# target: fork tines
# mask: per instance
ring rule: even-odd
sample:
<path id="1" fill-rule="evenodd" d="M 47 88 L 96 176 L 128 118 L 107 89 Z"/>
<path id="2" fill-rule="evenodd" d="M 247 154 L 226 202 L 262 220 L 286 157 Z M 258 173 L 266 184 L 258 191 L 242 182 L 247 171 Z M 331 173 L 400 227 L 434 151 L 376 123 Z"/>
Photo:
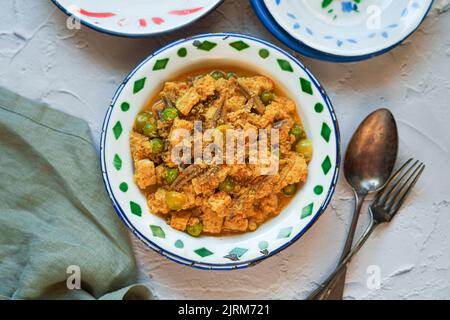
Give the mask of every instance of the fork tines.
<path id="1" fill-rule="evenodd" d="M 378 206 L 384 207 L 388 211 L 390 215 L 394 215 L 399 209 L 425 169 L 425 164 L 417 160 L 411 158 L 391 177 L 382 191 L 375 197 L 374 203 Z"/>

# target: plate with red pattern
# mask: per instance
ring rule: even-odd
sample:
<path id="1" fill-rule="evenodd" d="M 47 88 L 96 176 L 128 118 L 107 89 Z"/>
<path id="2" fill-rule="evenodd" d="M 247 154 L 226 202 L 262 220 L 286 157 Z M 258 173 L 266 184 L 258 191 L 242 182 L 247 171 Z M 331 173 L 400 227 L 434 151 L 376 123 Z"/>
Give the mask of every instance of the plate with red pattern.
<path id="1" fill-rule="evenodd" d="M 114 35 L 129 37 L 142 37 L 155 35 L 165 33 L 182 28 L 190 24 L 204 16 L 218 6 L 224 0 L 52 0 L 58 7 L 72 19 L 72 21 L 68 21 L 68 25 L 75 25 L 79 21 L 83 24 L 98 31 Z"/>

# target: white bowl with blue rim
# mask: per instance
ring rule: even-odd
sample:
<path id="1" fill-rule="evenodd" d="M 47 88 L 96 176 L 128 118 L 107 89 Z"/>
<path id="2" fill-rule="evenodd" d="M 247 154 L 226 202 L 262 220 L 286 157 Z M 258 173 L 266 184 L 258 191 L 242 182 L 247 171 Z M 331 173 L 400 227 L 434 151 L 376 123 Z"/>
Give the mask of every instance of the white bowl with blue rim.
<path id="1" fill-rule="evenodd" d="M 128 37 L 143 37 L 156 35 L 170 32 L 184 27 L 198 20 L 210 12 L 223 2 L 223 0 L 167 0 L 161 1 L 149 0 L 98 0 L 94 1 L 90 0 L 52 0 L 54 4 L 69 16 L 73 18 L 73 21 L 68 22 L 68 26 L 79 21 L 84 25 L 101 32 L 113 35 Z"/>
<path id="2" fill-rule="evenodd" d="M 251 0 L 257 14 L 269 30 L 278 38 L 287 45 L 301 53 L 314 58 L 338 62 L 346 62 L 364 60 L 385 53 L 400 44 L 414 32 L 425 18 L 432 5 L 433 0 L 314 0 Z"/>
<path id="3" fill-rule="evenodd" d="M 103 126 L 101 140 L 101 169 L 107 191 L 119 216 L 131 231 L 152 249 L 174 261 L 201 269 L 234 269 L 247 267 L 275 254 L 291 244 L 304 234 L 324 211 L 332 197 L 338 177 L 340 157 L 340 138 L 337 120 L 329 97 L 317 80 L 303 64 L 281 49 L 265 41 L 245 35 L 224 33 L 201 35 L 178 41 L 159 50 L 150 56 L 131 72 L 117 90 L 108 109 Z M 225 61 L 227 65 L 244 66 L 271 78 L 295 101 L 307 132 L 314 146 L 314 155 L 309 167 L 309 175 L 307 181 L 291 202 L 279 216 L 265 223 L 254 232 L 230 236 L 213 237 L 209 236 L 193 237 L 173 229 L 160 217 L 151 213 L 146 203 L 145 197 L 133 181 L 133 163 L 130 153 L 129 138 L 136 116 L 152 96 L 161 90 L 163 83 L 172 79 L 188 68 L 194 69 L 205 65 L 222 65 Z"/>

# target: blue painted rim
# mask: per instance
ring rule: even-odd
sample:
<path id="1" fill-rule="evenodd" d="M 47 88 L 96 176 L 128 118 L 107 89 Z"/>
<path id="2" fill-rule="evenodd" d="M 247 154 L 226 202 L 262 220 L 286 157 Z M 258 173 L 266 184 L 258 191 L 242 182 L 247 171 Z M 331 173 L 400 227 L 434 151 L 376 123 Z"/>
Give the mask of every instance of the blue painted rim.
<path id="1" fill-rule="evenodd" d="M 288 247 L 300 238 L 314 223 L 323 213 L 331 200 L 335 190 L 339 175 L 341 158 L 340 153 L 340 146 L 341 142 L 338 122 L 330 99 L 320 83 L 304 65 L 293 56 L 280 48 L 264 40 L 247 35 L 232 33 L 210 33 L 195 36 L 173 42 L 158 50 L 149 56 L 134 69 L 124 80 L 115 93 L 106 114 L 102 127 L 100 146 L 100 159 L 102 175 L 105 187 L 115 210 L 121 219 L 133 234 L 153 250 L 171 260 L 184 265 L 200 269 L 211 270 L 232 270 L 245 268 L 256 264 L 274 255 Z M 321 206 L 316 212 L 312 220 L 296 235 L 288 242 L 276 249 L 272 251 L 266 256 L 262 256 L 248 261 L 219 264 L 214 264 L 204 263 L 184 258 L 160 247 L 149 239 L 136 229 L 128 219 L 125 213 L 118 203 L 112 191 L 108 175 L 106 171 L 106 135 L 108 131 L 109 121 L 114 106 L 124 87 L 137 71 L 152 58 L 169 49 L 177 45 L 205 38 L 218 37 L 223 38 L 232 36 L 238 38 L 251 40 L 269 47 L 283 54 L 307 73 L 316 88 L 320 93 L 325 102 L 333 122 L 333 126 L 336 139 L 336 156 L 335 169 L 333 174 L 333 178 L 324 201 Z"/>
<path id="2" fill-rule="evenodd" d="M 305 56 L 316 59 L 325 61 L 342 63 L 349 62 L 354 62 L 366 60 L 383 54 L 388 52 L 404 42 L 408 38 L 419 28 L 427 16 L 435 0 L 431 1 L 430 5 L 422 19 L 416 28 L 408 34 L 401 40 L 388 48 L 369 54 L 357 56 L 343 56 L 330 54 L 315 49 L 308 46 L 304 43 L 294 38 L 277 23 L 262 0 L 250 0 L 256 14 L 267 29 L 280 41 L 290 48 Z"/>
<path id="3" fill-rule="evenodd" d="M 163 35 L 179 30 L 188 26 L 200 20 L 219 7 L 226 0 L 219 0 L 218 3 L 209 10 L 206 11 L 201 15 L 195 19 L 186 23 L 168 30 L 157 32 L 138 34 L 111 31 L 100 27 L 94 24 L 90 23 L 85 20 L 78 18 L 81 24 L 94 30 L 101 33 L 109 35 L 127 38 L 137 38 L 135 39 L 150 37 L 159 35 L 159 36 Z M 64 6 L 60 4 L 58 0 L 51 0 L 60 10 L 68 16 L 73 16 Z"/>

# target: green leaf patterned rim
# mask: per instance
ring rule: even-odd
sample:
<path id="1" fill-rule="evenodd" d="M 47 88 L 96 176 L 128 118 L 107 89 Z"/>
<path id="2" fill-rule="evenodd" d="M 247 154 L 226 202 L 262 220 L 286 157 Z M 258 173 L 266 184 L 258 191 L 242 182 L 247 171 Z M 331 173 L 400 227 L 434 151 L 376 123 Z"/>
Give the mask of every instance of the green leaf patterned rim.
<path id="1" fill-rule="evenodd" d="M 161 49 L 149 57 L 130 74 L 118 89 L 107 112 L 103 126 L 101 141 L 101 164 L 103 177 L 107 191 L 119 216 L 135 235 L 151 248 L 170 259 L 182 264 L 204 269 L 236 269 L 253 265 L 285 248 L 294 242 L 305 232 L 324 211 L 332 197 L 339 173 L 340 155 L 340 140 L 338 124 L 331 102 L 320 84 L 302 64 L 289 54 L 267 42 L 249 36 L 228 33 L 224 34 L 208 34 L 178 41 Z M 299 110 L 315 149 L 313 160 L 310 165 L 310 175 L 304 187 L 280 216 L 265 224 L 253 233 L 238 236 L 218 238 L 208 237 L 193 238 L 170 228 L 162 219 L 150 213 L 144 197 L 133 182 L 132 164 L 128 142 L 129 135 L 135 115 L 140 111 L 147 100 L 174 71 L 183 68 L 188 58 L 216 58 L 220 56 L 233 60 L 255 64 L 288 89 L 290 96 L 296 100 Z"/>

